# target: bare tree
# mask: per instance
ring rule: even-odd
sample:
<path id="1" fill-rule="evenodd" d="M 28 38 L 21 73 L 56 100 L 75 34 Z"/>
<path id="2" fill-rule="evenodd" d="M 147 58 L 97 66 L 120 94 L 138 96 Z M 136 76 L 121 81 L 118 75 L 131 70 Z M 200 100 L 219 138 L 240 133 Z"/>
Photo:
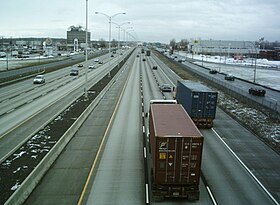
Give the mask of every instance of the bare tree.
<path id="1" fill-rule="evenodd" d="M 169 44 L 172 49 L 172 50 L 176 49 L 176 41 L 177 40 L 173 39 L 171 41 L 170 39 L 170 44 Z"/>
<path id="2" fill-rule="evenodd" d="M 186 50 L 188 46 L 189 42 L 187 39 L 182 39 L 179 43 L 179 48 L 183 50 Z"/>
<path id="3" fill-rule="evenodd" d="M 99 41 L 99 44 L 101 48 L 105 48 L 106 47 L 106 43 L 104 39 L 102 37 Z"/>
<path id="4" fill-rule="evenodd" d="M 117 40 L 113 39 L 112 39 L 111 43 L 112 47 L 117 47 L 118 43 Z"/>

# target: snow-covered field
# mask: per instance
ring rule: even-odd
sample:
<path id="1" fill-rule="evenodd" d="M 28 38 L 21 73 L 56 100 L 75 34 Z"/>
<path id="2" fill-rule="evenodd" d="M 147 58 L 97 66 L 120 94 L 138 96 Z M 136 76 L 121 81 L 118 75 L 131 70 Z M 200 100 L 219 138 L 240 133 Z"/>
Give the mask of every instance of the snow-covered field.
<path id="1" fill-rule="evenodd" d="M 55 61 L 61 60 L 66 58 L 68 54 L 69 55 L 75 55 L 75 53 L 66 54 L 65 52 L 65 54 L 61 54 L 61 56 L 51 56 L 53 55 L 48 56 L 44 56 L 32 55 L 28 58 L 23 58 L 9 57 L 8 62 L 8 68 L 9 70 L 19 68 L 25 66 L 31 65 L 35 63 L 43 63 Z M 0 58 L 0 71 L 4 71 L 7 70 L 7 58 Z"/>
<path id="2" fill-rule="evenodd" d="M 234 60 L 233 58 L 229 58 L 222 56 L 223 57 L 218 56 L 192 55 L 188 53 L 184 52 L 174 53 L 182 58 L 188 58 L 193 59 L 196 64 L 202 65 L 211 69 L 215 69 L 221 72 L 226 73 L 230 73 L 237 77 L 253 82 L 254 77 L 255 63 L 254 59 Z M 256 64 L 256 75 L 255 82 L 259 84 L 267 86 L 275 89 L 280 90 L 280 61 L 269 61 L 266 59 L 257 59 Z"/>

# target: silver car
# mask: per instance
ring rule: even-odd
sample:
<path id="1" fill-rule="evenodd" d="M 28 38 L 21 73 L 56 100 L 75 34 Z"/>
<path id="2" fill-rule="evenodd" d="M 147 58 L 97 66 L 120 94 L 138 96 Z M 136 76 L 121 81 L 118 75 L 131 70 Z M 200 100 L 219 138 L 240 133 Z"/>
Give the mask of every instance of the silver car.
<path id="1" fill-rule="evenodd" d="M 44 75 L 38 75 L 34 78 L 33 83 L 34 84 L 40 84 L 45 83 L 45 79 Z"/>
<path id="2" fill-rule="evenodd" d="M 172 87 L 168 84 L 163 84 L 161 85 L 160 86 L 160 90 L 163 92 L 172 92 Z"/>

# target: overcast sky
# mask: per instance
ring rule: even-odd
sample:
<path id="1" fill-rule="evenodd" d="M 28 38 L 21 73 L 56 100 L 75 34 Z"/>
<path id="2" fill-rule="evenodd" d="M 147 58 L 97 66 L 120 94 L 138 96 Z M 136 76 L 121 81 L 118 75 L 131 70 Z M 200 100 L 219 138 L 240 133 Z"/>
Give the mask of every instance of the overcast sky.
<path id="1" fill-rule="evenodd" d="M 131 21 L 130 25 L 124 25 L 124 27 L 134 27 L 131 33 L 141 41 L 158 42 L 168 43 L 173 38 L 177 41 L 184 39 L 195 39 L 234 40 L 257 40 L 264 36 L 264 40 L 273 41 L 280 40 L 280 0 L 169 0 L 88 0 L 89 10 L 89 18 L 88 28 L 91 33 L 91 40 L 108 39 L 108 19 L 104 16 L 95 14 L 96 11 L 105 13 L 110 16 L 120 12 L 125 12 L 125 15 L 119 15 L 113 18 L 113 21 L 120 24 L 124 22 Z M 80 25 L 85 27 L 85 10 L 86 0 L 1 0 L 0 7 L 0 37 L 54 37 L 66 38 L 66 31 L 72 25 L 76 26 Z M 112 38 L 118 39 L 116 26 L 112 25 Z"/>

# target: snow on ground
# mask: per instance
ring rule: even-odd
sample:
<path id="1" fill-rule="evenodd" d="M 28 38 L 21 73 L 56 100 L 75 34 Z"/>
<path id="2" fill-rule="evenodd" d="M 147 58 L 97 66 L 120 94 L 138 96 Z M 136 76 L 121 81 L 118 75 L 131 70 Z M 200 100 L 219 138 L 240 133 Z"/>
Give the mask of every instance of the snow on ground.
<path id="1" fill-rule="evenodd" d="M 53 56 L 46 57 L 42 56 L 39 59 L 39 56 L 32 56 L 34 57 L 26 58 L 9 58 L 8 63 L 8 70 L 15 69 L 24 66 L 32 65 L 32 64 L 41 62 L 41 63 L 45 62 L 49 62 L 54 61 L 61 59 L 61 57 L 59 58 L 57 58 Z M 7 59 L 5 58 L 0 58 L 0 71 L 6 71 L 7 69 Z M 65 58 L 64 56 L 63 58 Z"/>
<path id="2" fill-rule="evenodd" d="M 55 56 L 51 55 L 47 56 L 31 55 L 27 58 L 23 58 L 9 57 L 8 60 L 8 69 L 14 69 L 19 68 L 25 66 L 31 65 L 35 63 L 42 63 L 56 61 L 64 59 L 67 57 L 72 56 L 77 54 L 79 53 L 62 53 L 61 56 Z M 7 70 L 7 58 L 0 58 L 0 71 L 4 71 Z"/>
<path id="3" fill-rule="evenodd" d="M 229 58 L 225 56 L 219 56 L 201 55 L 192 55 L 192 54 L 180 51 L 181 52 L 178 52 L 179 55 L 184 56 L 188 58 L 192 58 L 195 60 L 206 61 L 216 63 L 220 63 L 236 65 L 245 66 L 254 66 L 255 62 L 255 59 L 253 58 L 245 58 L 242 60 L 235 60 L 234 58 L 230 57 Z M 271 68 L 280 69 L 280 61 L 270 61 L 266 59 L 257 59 L 257 61 L 256 63 L 258 67 Z"/>
<path id="4" fill-rule="evenodd" d="M 236 99 L 219 91 L 219 95 L 218 100 L 219 106 L 225 110 L 238 121 L 258 136 L 262 140 L 264 141 L 272 147 L 280 154 L 280 125 L 279 120 L 271 116 L 270 113 L 265 111 L 266 110 L 261 110 L 250 107 Z"/>
<path id="5" fill-rule="evenodd" d="M 220 56 L 193 55 L 194 63 L 208 68 L 217 70 L 224 73 L 230 73 L 237 77 L 253 82 L 254 76 L 254 59 L 235 60 L 232 58 L 225 58 L 223 55 L 220 60 Z M 257 59 L 256 79 L 255 82 L 259 84 L 279 90 L 280 90 L 280 61 L 269 61 L 266 59 Z M 192 55 L 185 52 L 178 52 L 177 55 L 181 56 L 181 58 L 192 58 Z"/>
<path id="6" fill-rule="evenodd" d="M 272 147 L 280 154 L 280 120 L 278 113 L 272 113 L 265 109 L 260 107 L 258 108 L 254 108 L 234 98 L 220 90 L 216 90 L 219 92 L 218 103 L 220 107 L 241 124 L 254 133 L 263 141 L 268 144 Z M 272 86 L 279 85 L 280 79 L 280 70 L 278 71 L 267 69 L 258 69 L 257 73 L 258 76 L 262 76 L 263 83 L 269 84 L 272 78 L 278 78 L 277 84 L 273 83 Z M 242 67 L 231 65 L 225 65 L 231 68 L 231 72 L 235 73 L 242 73 L 247 71 L 252 73 L 252 68 L 243 66 Z M 217 68 L 218 71 L 219 66 L 218 64 L 210 63 L 208 64 Z M 228 72 L 227 68 L 222 67 L 222 72 Z M 181 54 L 182 58 L 186 58 L 186 55 L 182 55 Z M 213 91 L 217 89 L 212 87 Z M 260 77 L 256 80 L 260 81 Z M 265 71 L 262 73 L 258 73 L 258 72 Z M 199 60 L 197 63 L 201 63 Z"/>

